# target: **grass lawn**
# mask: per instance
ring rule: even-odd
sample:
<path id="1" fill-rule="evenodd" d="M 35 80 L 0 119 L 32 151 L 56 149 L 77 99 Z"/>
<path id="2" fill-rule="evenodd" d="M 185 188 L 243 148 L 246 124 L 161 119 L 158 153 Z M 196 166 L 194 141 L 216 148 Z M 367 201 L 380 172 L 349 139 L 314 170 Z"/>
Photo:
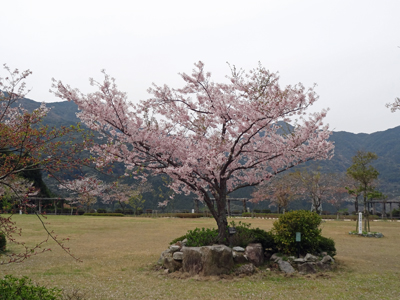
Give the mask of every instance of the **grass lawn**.
<path id="1" fill-rule="evenodd" d="M 31 258 L 21 264 L 16 264 L 0 266 L 0 278 L 9 273 L 16 276 L 28 276 L 38 283 L 50 287 L 58 287 L 70 291 L 77 289 L 86 293 L 86 299 L 400 299 L 400 222 L 371 222 L 371 230 L 384 233 L 384 238 L 364 238 L 352 235 L 348 235 L 348 231 L 355 229 L 355 222 L 331 221 L 322 223 L 322 234 L 335 240 L 338 253 L 336 257 L 339 267 L 337 271 L 318 275 L 301 275 L 285 276 L 277 272 L 261 269 L 259 273 L 250 277 L 228 279 L 217 277 L 199 278 L 177 278 L 177 274 L 166 275 L 161 271 L 154 271 L 154 266 L 162 251 L 167 248 L 171 240 L 186 233 L 190 229 L 205 227 L 215 227 L 214 219 L 181 219 L 163 218 L 157 219 L 125 217 L 49 216 L 46 222 L 49 229 L 53 230 L 61 237 L 67 237 L 71 239 L 66 245 L 84 262 L 76 262 L 52 242 L 46 244 L 52 251 Z M 32 243 L 39 242 L 46 234 L 35 216 L 27 215 L 17 215 L 12 218 L 23 228 L 22 240 Z M 273 220 L 255 219 L 246 219 L 252 226 L 268 230 L 272 228 Z"/>

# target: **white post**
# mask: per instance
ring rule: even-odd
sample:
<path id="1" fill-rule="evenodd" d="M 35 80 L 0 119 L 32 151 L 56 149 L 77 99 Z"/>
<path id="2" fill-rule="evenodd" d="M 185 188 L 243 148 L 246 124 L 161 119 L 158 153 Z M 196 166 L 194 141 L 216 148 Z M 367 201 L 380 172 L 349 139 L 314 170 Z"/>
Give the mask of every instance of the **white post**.
<path id="1" fill-rule="evenodd" d="M 359 222 L 358 230 L 358 234 L 362 234 L 362 214 L 363 213 L 359 212 L 358 222 Z"/>

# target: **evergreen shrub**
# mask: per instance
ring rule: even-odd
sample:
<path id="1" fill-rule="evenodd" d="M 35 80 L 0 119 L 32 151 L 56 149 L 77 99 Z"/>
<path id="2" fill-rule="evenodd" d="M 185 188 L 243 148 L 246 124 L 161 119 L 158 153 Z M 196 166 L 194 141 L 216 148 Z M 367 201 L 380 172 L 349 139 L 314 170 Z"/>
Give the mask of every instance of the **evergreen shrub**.
<path id="1" fill-rule="evenodd" d="M 335 241 L 334 243 L 333 239 L 320 236 L 318 240 L 318 243 L 317 252 L 322 253 L 320 252 L 325 252 L 332 257 L 334 257 L 336 254 Z"/>
<path id="2" fill-rule="evenodd" d="M 54 288 L 48 288 L 41 286 L 33 284 L 31 280 L 27 277 L 17 278 L 10 275 L 6 275 L 3 279 L 0 279 L 0 299 L 5 300 L 52 300 L 61 299 L 62 295 L 60 289 Z"/>
<path id="3" fill-rule="evenodd" d="M 319 226 L 321 222 L 321 217 L 316 213 L 303 210 L 298 210 L 282 214 L 278 221 L 274 222 L 272 231 L 274 234 L 274 240 L 278 249 L 284 254 L 295 254 L 297 251 L 297 244 L 299 244 L 300 254 L 315 253 L 318 249 L 321 233 Z M 301 242 L 296 242 L 296 232 L 301 232 Z"/>
<path id="4" fill-rule="evenodd" d="M 98 210 L 97 208 L 97 213 L 106 213 L 107 212 L 106 209 L 100 208 Z"/>

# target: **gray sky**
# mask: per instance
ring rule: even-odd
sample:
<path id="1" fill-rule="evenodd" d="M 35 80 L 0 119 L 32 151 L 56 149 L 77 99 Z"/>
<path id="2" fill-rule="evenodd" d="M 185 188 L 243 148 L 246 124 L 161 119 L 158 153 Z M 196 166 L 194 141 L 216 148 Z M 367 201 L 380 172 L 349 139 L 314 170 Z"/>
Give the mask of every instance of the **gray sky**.
<path id="1" fill-rule="evenodd" d="M 103 79 L 99 70 L 104 69 L 115 78 L 120 89 L 127 92 L 131 101 L 148 98 L 147 89 L 152 82 L 179 87 L 183 84 L 177 73 L 182 72 L 190 73 L 195 62 L 202 60 L 217 82 L 230 72 L 226 62 L 248 70 L 256 67 L 259 60 L 269 71 L 279 71 L 282 86 L 301 82 L 307 87 L 317 83 L 316 90 L 320 98 L 311 110 L 330 108 L 326 121 L 332 130 L 370 133 L 400 126 L 400 113 L 391 113 L 384 105 L 400 96 L 400 0 L 366 1 L 337 1 L 290 1 L 284 0 L 264 1 L 204 0 L 200 1 L 160 0 L 135 1 L 71 0 L 67 1 L 15 0 L 2 2 L 0 24 L 2 28 L 0 54 L 0 64 L 6 63 L 10 68 L 31 69 L 34 73 L 28 81 L 28 87 L 33 88 L 28 97 L 36 101 L 53 102 L 58 101 L 49 91 L 52 76 L 86 92 L 92 91 L 88 84 L 88 77 Z"/>

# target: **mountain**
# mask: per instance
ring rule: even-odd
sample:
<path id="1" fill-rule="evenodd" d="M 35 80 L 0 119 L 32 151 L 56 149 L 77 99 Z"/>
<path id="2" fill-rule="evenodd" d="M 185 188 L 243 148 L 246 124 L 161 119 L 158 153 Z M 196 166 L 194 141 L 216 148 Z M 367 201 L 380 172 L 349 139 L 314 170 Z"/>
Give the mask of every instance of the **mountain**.
<path id="1" fill-rule="evenodd" d="M 379 189 L 390 197 L 396 196 L 400 194 L 400 126 L 383 131 L 377 132 L 370 134 L 361 133 L 357 134 L 343 131 L 333 132 L 330 139 L 335 145 L 335 154 L 331 160 L 315 162 L 309 162 L 307 165 L 318 164 L 323 172 L 329 173 L 338 172 L 345 172 L 352 163 L 352 158 L 358 150 L 374 152 L 378 155 L 378 159 L 372 165 L 380 172 L 379 181 L 380 179 Z M 74 124 L 80 120 L 76 116 L 78 109 L 75 103 L 64 101 L 65 102 L 47 103 L 46 106 L 52 108 L 44 120 L 44 123 L 50 126 L 58 126 L 62 125 L 67 126 Z M 24 99 L 19 102 L 29 111 L 39 107 L 41 103 L 28 99 Z M 231 197 L 245 197 L 249 195 L 249 190 L 245 189 L 237 192 Z M 177 206 L 186 201 L 181 200 Z"/>

